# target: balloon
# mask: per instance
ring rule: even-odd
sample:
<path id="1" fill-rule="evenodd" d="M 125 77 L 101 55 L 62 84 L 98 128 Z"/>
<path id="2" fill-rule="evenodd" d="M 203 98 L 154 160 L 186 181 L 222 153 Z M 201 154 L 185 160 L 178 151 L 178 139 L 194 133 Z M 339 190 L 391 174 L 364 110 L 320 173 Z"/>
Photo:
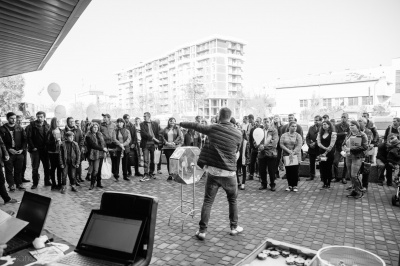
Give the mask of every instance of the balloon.
<path id="1" fill-rule="evenodd" d="M 87 108 L 86 113 L 89 120 L 91 120 L 97 117 L 99 111 L 98 110 L 97 106 L 93 104 L 90 104 Z"/>
<path id="2" fill-rule="evenodd" d="M 66 118 L 66 110 L 65 106 L 61 105 L 57 105 L 59 106 L 56 106 L 54 113 L 55 117 L 57 117 L 59 119 Z"/>
<path id="3" fill-rule="evenodd" d="M 48 93 L 55 103 L 56 99 L 57 100 L 61 93 L 61 89 L 60 86 L 56 83 L 51 83 L 50 85 L 49 83 L 48 90 L 47 88 Z"/>
<path id="4" fill-rule="evenodd" d="M 263 140 L 264 136 L 264 131 L 260 128 L 256 128 L 253 132 L 253 138 L 257 145 L 259 145 L 262 140 Z"/>

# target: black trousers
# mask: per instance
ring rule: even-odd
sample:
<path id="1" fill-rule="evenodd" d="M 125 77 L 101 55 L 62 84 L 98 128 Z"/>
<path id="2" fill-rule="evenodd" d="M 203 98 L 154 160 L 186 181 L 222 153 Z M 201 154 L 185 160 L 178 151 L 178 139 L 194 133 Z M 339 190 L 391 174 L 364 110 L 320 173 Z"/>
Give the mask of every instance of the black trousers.
<path id="1" fill-rule="evenodd" d="M 128 176 L 128 171 L 129 155 L 126 153 L 124 153 L 124 156 L 121 161 L 121 156 L 123 151 L 117 151 L 116 154 L 116 156 L 111 156 L 112 166 L 112 172 L 115 178 L 119 176 L 119 167 L 122 160 L 122 168 L 123 176 L 126 177 Z"/>
<path id="2" fill-rule="evenodd" d="M 310 176 L 311 178 L 315 178 L 315 170 L 316 172 L 315 166 L 316 162 L 317 154 L 309 154 L 310 170 Z M 332 157 L 332 161 L 333 163 L 333 159 Z"/>
<path id="3" fill-rule="evenodd" d="M 275 171 L 276 175 L 280 176 L 279 175 L 279 164 L 281 163 L 282 159 L 282 150 L 279 145 L 278 143 L 277 151 L 277 155 L 275 167 Z"/>
<path id="4" fill-rule="evenodd" d="M 21 175 L 21 180 L 24 179 L 25 179 L 25 174 L 27 162 L 27 150 L 24 150 L 22 154 L 23 154 L 24 158 L 23 163 Z"/>
<path id="5" fill-rule="evenodd" d="M 6 178 L 7 182 L 10 187 L 13 185 L 17 185 L 17 186 L 22 184 L 21 176 L 21 172 L 23 163 L 23 154 L 13 154 L 9 154 L 10 157 L 8 161 L 4 161 L 4 163 Z"/>
<path id="6" fill-rule="evenodd" d="M 75 179 L 76 169 L 78 169 L 71 164 L 67 163 L 64 167 L 63 171 L 62 180 L 62 185 L 64 186 L 66 185 L 66 181 L 67 177 L 68 176 L 70 183 L 70 185 L 75 185 Z"/>
<path id="7" fill-rule="evenodd" d="M 246 180 L 246 165 L 243 165 L 242 162 L 242 154 L 240 154 L 240 156 L 238 160 L 237 161 L 237 168 L 236 172 L 237 180 L 238 184 L 245 184 Z M 239 174 L 240 170 L 242 174 L 242 182 L 240 182 L 239 178 Z"/>
<path id="8" fill-rule="evenodd" d="M 176 149 L 164 149 L 164 153 L 166 157 L 167 163 L 167 167 L 169 175 L 170 174 L 169 161 L 169 160 L 171 156 L 175 150 Z"/>
<path id="9" fill-rule="evenodd" d="M 5 179 L 2 167 L 0 165 L 0 197 L 4 200 L 2 201 L 7 202 L 11 200 L 11 199 L 8 194 L 5 185 Z"/>
<path id="10" fill-rule="evenodd" d="M 267 187 L 268 184 L 267 179 L 267 170 L 269 175 L 270 181 L 270 185 L 271 187 L 275 186 L 275 170 L 276 158 L 263 157 L 265 158 L 260 158 L 258 159 L 259 165 L 259 171 L 261 179 L 261 182 L 263 187 Z"/>
<path id="11" fill-rule="evenodd" d="M 250 152 L 250 163 L 249 170 L 250 176 L 253 176 L 256 170 L 256 166 L 257 160 L 258 150 L 256 149 L 252 149 Z"/>
<path id="12" fill-rule="evenodd" d="M 35 150 L 37 151 L 33 151 L 29 154 L 31 155 L 32 169 L 32 175 L 33 183 L 34 185 L 38 185 L 40 177 L 39 172 L 40 161 L 41 162 L 42 162 L 44 174 L 44 181 L 45 185 L 50 183 L 49 166 L 49 160 L 47 151 L 43 150 Z"/>
<path id="13" fill-rule="evenodd" d="M 62 181 L 61 178 L 63 171 L 64 170 L 60 167 L 59 158 L 59 153 L 49 153 L 50 169 L 50 176 L 52 183 L 53 186 L 57 185 L 61 185 Z M 56 182 L 55 175 L 57 172 L 57 180 Z"/>
<path id="14" fill-rule="evenodd" d="M 325 185 L 330 186 L 330 185 L 332 178 L 332 167 L 334 159 L 333 156 L 327 158 L 327 161 L 320 161 L 320 170 L 321 178 L 324 184 Z"/>
<path id="15" fill-rule="evenodd" d="M 291 166 L 285 166 L 287 180 L 288 182 L 288 186 L 293 187 L 297 186 L 299 177 L 298 175 L 299 165 L 295 165 Z"/>

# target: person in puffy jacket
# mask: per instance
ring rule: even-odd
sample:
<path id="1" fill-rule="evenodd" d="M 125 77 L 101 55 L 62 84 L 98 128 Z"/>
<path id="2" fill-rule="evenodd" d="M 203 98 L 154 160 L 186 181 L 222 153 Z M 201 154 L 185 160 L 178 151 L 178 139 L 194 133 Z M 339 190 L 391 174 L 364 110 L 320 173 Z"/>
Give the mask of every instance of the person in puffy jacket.
<path id="1" fill-rule="evenodd" d="M 76 173 L 76 169 L 78 169 L 80 164 L 80 149 L 78 144 L 74 140 L 74 133 L 70 131 L 65 134 L 66 139 L 62 144 L 60 148 L 59 159 L 60 166 L 63 170 L 61 193 L 64 194 L 66 190 L 66 179 L 68 175 L 70 182 L 71 190 L 75 192 L 77 191 L 75 187 L 76 181 L 75 175 Z"/>
<path id="2" fill-rule="evenodd" d="M 160 135 L 161 135 L 163 146 L 163 150 L 166 157 L 168 173 L 169 173 L 167 180 L 172 180 L 172 178 L 169 165 L 169 159 L 174 152 L 176 148 L 181 146 L 183 142 L 183 135 L 180 128 L 176 126 L 176 121 L 173 117 L 168 119 L 168 126 L 163 130 L 162 131 Z"/>

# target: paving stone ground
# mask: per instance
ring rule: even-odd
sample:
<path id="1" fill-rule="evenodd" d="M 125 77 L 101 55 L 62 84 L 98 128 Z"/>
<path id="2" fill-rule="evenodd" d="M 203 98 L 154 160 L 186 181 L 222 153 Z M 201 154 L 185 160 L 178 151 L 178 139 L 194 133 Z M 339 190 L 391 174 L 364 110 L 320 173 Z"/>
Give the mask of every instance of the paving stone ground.
<path id="1" fill-rule="evenodd" d="M 157 175 L 157 179 L 142 183 L 136 176 L 130 183 L 121 179 L 118 183 L 113 179 L 102 181 L 106 188 L 89 191 L 87 182 L 79 188 L 77 194 L 69 190 L 64 194 L 50 191 L 50 187 L 43 187 L 43 172 L 38 189 L 32 191 L 27 183 L 27 190 L 53 198 L 52 206 L 45 227 L 71 243 L 76 244 L 91 210 L 99 207 L 101 195 L 105 191 L 120 191 L 152 195 L 158 197 L 159 201 L 154 249 L 151 265 L 233 265 L 249 254 L 268 237 L 274 239 L 317 250 L 328 245 L 344 245 L 362 248 L 377 254 L 389 265 L 397 266 L 400 246 L 400 207 L 391 206 L 391 198 L 395 191 L 394 187 L 370 185 L 367 195 L 359 200 L 345 198 L 347 185 L 333 183 L 333 190 L 319 190 L 320 180 L 308 181 L 301 177 L 298 193 L 285 191 L 287 184 L 286 180 L 278 179 L 276 192 L 258 190 L 260 183 L 256 180 L 246 182 L 246 191 L 239 190 L 238 202 L 239 210 L 239 223 L 244 229 L 243 233 L 234 237 L 229 235 L 228 205 L 224 191 L 219 191 L 213 206 L 209 228 L 205 241 L 199 241 L 194 236 L 200 217 L 200 213 L 196 213 L 194 218 L 188 217 L 183 231 L 181 231 L 181 219 L 184 215 L 175 214 L 169 227 L 168 222 L 171 211 L 179 204 L 181 184 L 166 181 L 167 166 L 163 165 L 161 175 Z M 196 205 L 200 210 L 204 193 L 204 179 L 196 184 Z M 0 206 L 4 210 L 17 211 L 19 205 L 7 205 Z M 22 199 L 22 192 L 13 192 L 12 197 Z M 32 168 L 28 167 L 26 176 L 30 180 Z M 184 186 L 185 192 L 190 197 L 190 186 Z M 84 169 L 88 165 L 84 161 Z"/>

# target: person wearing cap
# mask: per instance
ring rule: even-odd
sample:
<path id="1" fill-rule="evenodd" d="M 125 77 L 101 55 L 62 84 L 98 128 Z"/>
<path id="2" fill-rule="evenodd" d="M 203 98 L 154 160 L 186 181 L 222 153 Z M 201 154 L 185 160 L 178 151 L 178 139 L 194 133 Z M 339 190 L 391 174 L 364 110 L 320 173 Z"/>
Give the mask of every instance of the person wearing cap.
<path id="1" fill-rule="evenodd" d="M 76 169 L 78 169 L 81 163 L 80 158 L 80 148 L 78 144 L 74 140 L 74 133 L 71 131 L 65 133 L 65 139 L 62 143 L 59 154 L 59 164 L 63 170 L 62 179 L 61 189 L 61 193 L 64 194 L 66 190 L 66 181 L 67 175 L 70 182 L 71 189 L 74 193 L 77 191 L 75 187 L 76 180 L 75 179 Z"/>
<path id="2" fill-rule="evenodd" d="M 351 179 L 352 185 L 352 192 L 346 197 L 353 197 L 358 199 L 363 197 L 362 185 L 358 177 L 359 171 L 365 156 L 365 152 L 368 148 L 368 139 L 365 133 L 360 131 L 360 126 L 358 122 L 352 119 L 349 126 L 350 132 L 345 138 L 342 145 L 342 149 L 346 154 L 346 162 L 347 170 Z"/>
<path id="3" fill-rule="evenodd" d="M 155 179 L 154 172 L 155 168 L 154 159 L 154 153 L 156 146 L 158 146 L 160 142 L 159 137 L 159 125 L 155 122 L 151 120 L 151 114 L 148 112 L 144 112 L 144 119 L 145 121 L 140 124 L 141 139 L 142 139 L 141 143 L 141 147 L 143 151 L 144 163 L 144 176 L 139 180 L 142 182 L 150 180 L 151 177 Z"/>
<path id="4" fill-rule="evenodd" d="M 111 116 L 108 114 L 102 114 L 103 118 L 103 122 L 101 123 L 99 131 L 103 135 L 103 139 L 110 154 L 111 159 L 112 161 L 115 156 L 115 152 L 116 146 L 112 139 L 113 133 L 115 129 L 115 124 L 111 122 Z M 103 161 L 104 160 L 100 159 L 99 164 L 98 174 L 101 179 L 101 172 Z M 113 167 L 116 164 L 112 164 L 112 174 L 113 172 L 114 174 L 115 170 Z M 102 158 L 103 154 L 102 155 L 101 153 L 100 158 Z"/>
<path id="5" fill-rule="evenodd" d="M 127 171 L 128 171 L 129 156 L 131 140 L 131 134 L 129 130 L 125 126 L 125 121 L 121 118 L 117 118 L 117 126 L 114 131 L 112 136 L 113 142 L 116 146 L 116 156 L 112 157 L 112 166 L 114 178 L 118 181 L 119 177 L 119 168 L 121 157 L 122 159 L 122 163 L 123 179 L 127 181 L 131 181 L 129 180 Z"/>

